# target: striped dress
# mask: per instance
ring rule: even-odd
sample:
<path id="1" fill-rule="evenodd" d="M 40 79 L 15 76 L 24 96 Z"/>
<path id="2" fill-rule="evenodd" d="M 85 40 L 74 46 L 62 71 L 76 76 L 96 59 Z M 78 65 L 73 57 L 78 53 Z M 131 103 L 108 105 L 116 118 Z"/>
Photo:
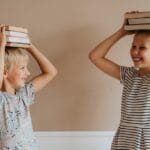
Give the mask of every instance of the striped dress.
<path id="1" fill-rule="evenodd" d="M 121 115 L 120 124 L 113 139 L 111 150 L 150 150 L 150 74 L 147 74 L 141 77 L 138 74 L 138 70 L 137 70 L 133 67 L 123 67 L 122 65 L 120 70 L 121 77 L 120 81 L 123 85 L 122 101 L 121 108 Z"/>

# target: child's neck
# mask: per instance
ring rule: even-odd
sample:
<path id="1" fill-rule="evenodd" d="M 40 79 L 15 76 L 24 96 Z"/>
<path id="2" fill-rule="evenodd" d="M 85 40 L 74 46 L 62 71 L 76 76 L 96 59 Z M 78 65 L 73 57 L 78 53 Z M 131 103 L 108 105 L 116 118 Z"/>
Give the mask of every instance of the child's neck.
<path id="1" fill-rule="evenodd" d="M 139 71 L 139 76 L 143 76 L 147 74 L 150 74 L 150 68 L 146 69 L 144 68 L 140 68 Z"/>
<path id="2" fill-rule="evenodd" d="M 3 82 L 2 91 L 10 93 L 15 95 L 15 89 L 6 81 L 7 82 Z"/>

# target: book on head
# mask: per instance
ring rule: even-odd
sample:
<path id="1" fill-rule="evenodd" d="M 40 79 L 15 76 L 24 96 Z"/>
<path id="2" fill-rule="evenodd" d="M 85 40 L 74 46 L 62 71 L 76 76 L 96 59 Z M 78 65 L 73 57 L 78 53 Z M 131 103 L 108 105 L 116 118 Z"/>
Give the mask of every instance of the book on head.
<path id="1" fill-rule="evenodd" d="M 16 47 L 25 48 L 29 48 L 30 44 L 26 44 L 18 43 L 7 42 L 6 47 Z"/>
<path id="2" fill-rule="evenodd" d="M 8 42 L 21 43 L 26 44 L 30 44 L 30 40 L 28 38 L 16 37 L 10 36 L 6 36 L 7 43 Z"/>
<path id="3" fill-rule="evenodd" d="M 145 17 L 150 17 L 150 11 L 142 11 L 144 12 L 131 13 L 127 13 L 123 16 L 127 19 L 130 18 L 145 18 L 143 17 L 147 18 Z"/>
<path id="4" fill-rule="evenodd" d="M 146 11 L 144 12 L 140 12 L 130 13 L 126 13 L 124 16 L 126 20 L 127 18 L 127 23 L 124 28 L 126 30 L 150 30 L 150 11 Z"/>
<path id="5" fill-rule="evenodd" d="M 28 34 L 28 30 L 26 28 L 13 26 L 7 25 L 5 25 L 6 29 L 6 38 L 7 42 L 6 46 L 9 47 L 20 47 L 25 48 L 29 47 L 30 43 L 30 40 Z"/>
<path id="6" fill-rule="evenodd" d="M 150 30 L 150 24 L 140 24 L 136 25 L 125 25 L 124 29 L 127 30 Z"/>
<path id="7" fill-rule="evenodd" d="M 6 26 L 6 31 L 15 31 L 19 32 L 28 33 L 28 30 L 26 28 L 20 27 L 10 26 L 6 25 L 5 28 Z"/>
<path id="8" fill-rule="evenodd" d="M 11 36 L 18 37 L 22 37 L 27 38 L 28 36 L 28 34 L 26 33 L 15 31 L 6 31 L 6 36 Z"/>
<path id="9" fill-rule="evenodd" d="M 136 24 L 150 24 L 150 17 L 146 17 L 148 18 L 130 18 L 128 19 L 128 23 L 129 25 Z"/>

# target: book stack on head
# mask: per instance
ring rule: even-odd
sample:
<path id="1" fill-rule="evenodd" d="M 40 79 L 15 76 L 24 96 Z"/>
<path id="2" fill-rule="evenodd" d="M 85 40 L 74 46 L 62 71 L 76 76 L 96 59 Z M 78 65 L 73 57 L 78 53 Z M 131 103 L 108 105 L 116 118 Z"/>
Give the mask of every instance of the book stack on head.
<path id="1" fill-rule="evenodd" d="M 7 43 L 6 46 L 9 47 L 17 47 L 28 48 L 30 44 L 30 40 L 28 34 L 28 30 L 26 28 L 18 27 L 10 26 L 6 26 L 6 39 Z"/>
<path id="2" fill-rule="evenodd" d="M 125 26 L 125 30 L 150 30 L 150 11 L 146 11 L 144 12 L 130 13 L 126 13 L 124 17 L 125 17 L 126 20 L 127 18 L 127 24 Z"/>

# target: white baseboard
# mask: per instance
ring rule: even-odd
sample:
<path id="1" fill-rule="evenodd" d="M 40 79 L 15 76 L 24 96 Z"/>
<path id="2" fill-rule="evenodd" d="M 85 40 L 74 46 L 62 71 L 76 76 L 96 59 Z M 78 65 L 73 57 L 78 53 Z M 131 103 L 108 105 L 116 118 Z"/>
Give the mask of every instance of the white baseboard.
<path id="1" fill-rule="evenodd" d="M 77 131 L 57 132 L 54 131 L 50 132 L 35 132 L 36 138 L 37 136 L 37 141 L 39 145 L 39 150 L 110 150 L 110 148 L 113 136 L 114 136 L 114 131 L 101 131 L 103 132 L 97 131 L 87 131 L 89 132 L 83 131 Z"/>

